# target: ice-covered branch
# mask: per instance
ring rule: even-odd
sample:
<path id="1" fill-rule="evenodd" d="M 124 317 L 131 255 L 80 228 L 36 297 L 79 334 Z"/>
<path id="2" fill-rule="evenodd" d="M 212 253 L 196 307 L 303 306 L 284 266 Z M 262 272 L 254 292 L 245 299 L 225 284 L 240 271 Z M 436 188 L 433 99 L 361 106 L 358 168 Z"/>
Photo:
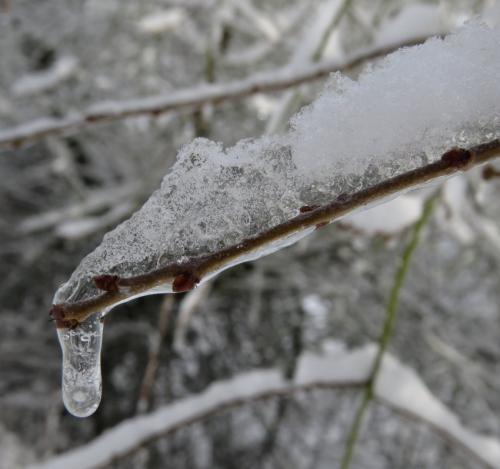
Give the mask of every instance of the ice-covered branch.
<path id="1" fill-rule="evenodd" d="M 355 82 L 338 74 L 331 79 L 320 97 L 291 120 L 291 129 L 286 134 L 242 141 L 228 149 L 205 139 L 198 139 L 181 149 L 176 163 L 159 188 L 137 213 L 105 236 L 100 246 L 82 261 L 69 280 L 56 293 L 51 315 L 55 319 L 64 353 L 63 393 L 67 406 L 75 415 L 86 416 L 96 409 L 100 398 L 100 373 L 98 357 L 102 338 L 100 316 L 116 305 L 144 295 L 188 291 L 225 269 L 246 261 L 253 260 L 290 245 L 318 228 L 347 214 L 419 186 L 490 161 L 500 155 L 500 89 L 496 81 L 500 75 L 500 32 L 474 23 L 443 40 L 435 38 L 422 45 L 396 52 L 365 73 Z"/>
<path id="2" fill-rule="evenodd" d="M 95 283 L 106 282 L 97 287 L 106 292 L 84 300 L 55 304 L 51 312 L 59 327 L 66 327 L 81 322 L 91 315 L 111 308 L 116 305 L 137 297 L 153 293 L 189 291 L 205 280 L 230 267 L 246 261 L 255 259 L 292 244 L 315 229 L 319 228 L 356 210 L 442 177 L 477 166 L 500 156 L 500 140 L 496 139 L 490 142 L 466 149 L 451 149 L 443 154 L 440 160 L 417 169 L 409 171 L 368 188 L 351 194 L 341 194 L 329 203 L 317 207 L 303 206 L 297 209 L 300 213 L 287 221 L 226 248 L 212 253 L 186 259 L 180 259 L 163 267 L 140 275 L 128 277 L 108 274 L 93 277 Z"/>
<path id="3" fill-rule="evenodd" d="M 349 352 L 337 344 L 332 345 L 329 351 L 322 354 L 304 353 L 299 359 L 294 381 L 286 381 L 278 369 L 256 370 L 238 375 L 228 380 L 213 383 L 204 392 L 178 401 L 158 409 L 151 414 L 132 418 L 107 431 L 85 446 L 77 448 L 36 467 L 40 468 L 92 468 L 101 467 L 121 459 L 150 443 L 179 429 L 227 409 L 275 396 L 290 395 L 299 391 L 316 389 L 355 388 L 362 386 L 367 382 L 377 351 L 377 346 L 369 345 Z M 492 468 L 500 468 L 500 442 L 493 438 L 476 433 L 463 426 L 457 417 L 433 395 L 416 373 L 389 355 L 384 355 L 374 389 L 375 398 L 390 408 L 428 425 L 453 444 L 462 447 L 478 461 Z"/>
<path id="4" fill-rule="evenodd" d="M 111 121 L 144 114 L 156 115 L 170 111 L 198 108 L 208 104 L 218 104 L 228 101 L 241 99 L 257 93 L 265 93 L 282 90 L 305 83 L 323 78 L 336 71 L 347 71 L 360 65 L 367 61 L 382 57 L 394 50 L 423 42 L 426 37 L 419 37 L 395 44 L 370 50 L 359 55 L 344 63 L 333 61 L 316 64 L 308 64 L 301 67 L 289 66 L 271 72 L 259 73 L 242 80 L 226 83 L 206 84 L 155 96 L 117 101 L 108 101 L 93 104 L 83 111 L 59 118 L 41 118 L 10 128 L 0 130 L 0 147 L 17 147 L 53 135 L 60 135 L 85 126 L 105 121 Z"/>

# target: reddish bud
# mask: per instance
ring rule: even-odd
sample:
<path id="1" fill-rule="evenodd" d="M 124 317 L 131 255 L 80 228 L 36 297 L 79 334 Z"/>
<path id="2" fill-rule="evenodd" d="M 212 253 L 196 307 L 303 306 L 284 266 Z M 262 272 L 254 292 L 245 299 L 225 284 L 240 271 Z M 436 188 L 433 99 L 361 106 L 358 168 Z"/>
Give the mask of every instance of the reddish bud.
<path id="1" fill-rule="evenodd" d="M 75 329 L 79 324 L 78 320 L 74 319 L 66 319 L 66 313 L 65 309 L 63 305 L 53 305 L 49 313 L 51 317 L 55 322 L 57 328 L 64 328 Z"/>
<path id="2" fill-rule="evenodd" d="M 175 277 L 172 284 L 172 288 L 173 292 L 182 292 L 189 291 L 195 288 L 195 287 L 200 281 L 199 277 L 190 272 L 186 272 L 180 274 Z"/>
<path id="3" fill-rule="evenodd" d="M 57 321 L 58 320 L 63 320 L 65 317 L 65 309 L 63 305 L 56 304 L 54 305 L 53 305 L 49 312 L 49 316 L 53 319 Z"/>
<path id="4" fill-rule="evenodd" d="M 464 168 L 471 162 L 472 158 L 472 153 L 467 150 L 459 148 L 454 148 L 442 154 L 441 161 L 446 163 L 453 167 L 458 168 Z"/>
<path id="5" fill-rule="evenodd" d="M 319 229 L 329 224 L 329 222 L 324 221 L 326 222 L 321 222 L 317 224 L 316 225 L 316 229 Z"/>
<path id="6" fill-rule="evenodd" d="M 314 205 L 310 206 L 308 205 L 304 205 L 299 208 L 299 212 L 301 213 L 305 213 L 310 212 L 320 207 L 318 206 L 320 205 Z"/>
<path id="7" fill-rule="evenodd" d="M 108 275 L 104 275 L 94 276 L 92 280 L 97 288 L 104 291 L 109 292 L 117 292 L 119 289 L 119 283 L 120 277 L 116 275 Z"/>

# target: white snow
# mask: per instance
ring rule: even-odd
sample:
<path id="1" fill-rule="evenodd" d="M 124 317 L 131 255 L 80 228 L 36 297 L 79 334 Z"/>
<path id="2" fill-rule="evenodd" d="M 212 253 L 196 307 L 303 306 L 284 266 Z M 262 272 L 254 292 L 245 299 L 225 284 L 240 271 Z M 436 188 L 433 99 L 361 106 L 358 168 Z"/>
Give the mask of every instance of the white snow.
<path id="1" fill-rule="evenodd" d="M 144 34 L 159 34 L 174 30 L 180 27 L 186 16 L 185 10 L 181 8 L 172 8 L 165 10 L 156 12 L 144 17 L 137 23 L 137 30 Z"/>
<path id="2" fill-rule="evenodd" d="M 381 26 L 377 31 L 374 38 L 374 45 L 378 46 L 392 43 L 407 35 L 409 30 L 416 36 L 418 35 L 425 36 L 435 35 L 450 28 L 444 26 L 449 16 L 440 14 L 438 5 L 432 4 L 413 3 L 409 4 L 402 8 L 395 18 L 386 18 Z"/>
<path id="3" fill-rule="evenodd" d="M 231 0 L 231 1 L 241 14 L 253 23 L 252 26 L 261 32 L 266 38 L 272 42 L 274 42 L 278 39 L 280 34 L 278 29 L 274 23 L 265 15 L 258 11 L 253 4 L 253 3 L 248 0 Z"/>
<path id="4" fill-rule="evenodd" d="M 61 56 L 49 69 L 38 72 L 25 75 L 18 79 L 13 85 L 11 91 L 14 96 L 28 96 L 55 88 L 58 84 L 73 76 L 77 68 L 78 62 L 75 57 L 67 56 Z"/>
<path id="5" fill-rule="evenodd" d="M 368 235 L 389 235 L 397 233 L 416 222 L 419 218 L 421 214 L 423 206 L 423 197 L 415 195 L 405 195 L 400 196 L 385 203 L 363 211 L 354 213 L 343 218 L 342 223 L 350 226 Z"/>
<path id="6" fill-rule="evenodd" d="M 160 265 L 176 261 L 181 258 L 215 252 L 296 216 L 300 206 L 322 204 L 341 194 L 356 191 L 439 158 L 443 151 L 457 145 L 468 146 L 500 136 L 500 89 L 497 84 L 500 73 L 500 31 L 473 22 L 444 39 L 431 39 L 422 45 L 397 51 L 362 74 L 357 82 L 338 74 L 333 76 L 318 99 L 293 118 L 291 131 L 284 135 L 242 141 L 225 150 L 221 144 L 198 138 L 180 150 L 176 164 L 141 210 L 104 237 L 103 243 L 80 263 L 61 297 L 71 294 L 78 283 L 90 285 L 87 290 L 83 287 L 76 298 L 88 297 L 94 293 L 88 280 L 94 275 L 110 273 L 127 276 L 147 272 Z M 270 250 L 262 250 L 262 255 L 281 247 L 279 243 Z"/>
<path id="7" fill-rule="evenodd" d="M 463 174 L 446 182 L 443 187 L 443 203 L 442 213 L 445 223 L 442 224 L 444 230 L 448 231 L 451 235 L 460 241 L 465 244 L 470 244 L 474 242 L 476 238 L 476 234 L 464 217 L 464 208 L 467 204 L 468 195 L 467 180 Z"/>
<path id="8" fill-rule="evenodd" d="M 444 40 L 433 39 L 420 46 L 404 49 L 390 55 L 371 71 L 363 73 L 357 83 L 339 74 L 334 75 L 321 97 L 292 120 L 295 130 L 290 137 L 296 151 L 295 163 L 314 178 L 325 171 L 365 168 L 372 162 L 382 172 L 384 166 L 395 161 L 407 165 L 409 158 L 398 158 L 402 151 L 406 155 L 418 155 L 431 160 L 447 146 L 483 139 L 489 125 L 492 133 L 499 122 L 499 106 L 496 102 L 500 94 L 495 77 L 499 76 L 499 31 L 475 25 L 469 25 Z M 337 157 L 332 159 L 332 148 Z"/>
<path id="9" fill-rule="evenodd" d="M 313 62 L 315 53 L 321 41 L 323 36 L 331 24 L 338 16 L 344 0 L 337 0 L 331 1 L 327 0 L 322 2 L 318 7 L 314 16 L 306 21 L 301 39 L 294 49 L 292 57 L 289 64 L 289 68 L 302 67 L 304 63 Z M 328 42 L 334 42 L 338 41 L 337 33 L 334 32 Z M 337 55 L 332 55 L 336 58 L 342 57 L 340 48 L 336 49 Z"/>
<path id="10" fill-rule="evenodd" d="M 23 139 L 32 137 L 35 135 L 42 135 L 46 132 L 50 132 L 55 128 L 62 130 L 69 128 L 82 122 L 79 115 L 69 115 L 63 118 L 55 118 L 47 117 L 39 118 L 9 129 L 0 130 L 0 143 L 13 141 L 17 140 L 22 141 Z"/>
<path id="11" fill-rule="evenodd" d="M 358 386 L 367 381 L 378 348 L 374 344 L 350 351 L 337 343 L 328 344 L 322 354 L 305 353 L 299 360 L 296 376 L 293 382 L 286 381 L 278 370 L 269 369 L 249 371 L 224 381 L 215 382 L 200 394 L 188 397 L 160 408 L 150 414 L 132 418 L 107 431 L 86 445 L 79 447 L 35 467 L 41 469 L 90 468 L 107 464 L 115 457 L 122 455 L 155 437 L 199 419 L 225 406 L 238 405 L 241 401 L 257 399 L 264 395 L 286 393 L 309 386 L 322 385 L 334 388 L 340 386 Z M 453 413 L 435 398 L 416 373 L 389 355 L 385 355 L 375 389 L 376 398 L 390 407 L 429 424 L 457 444 L 467 449 L 479 460 L 494 468 L 500 467 L 500 442 L 496 439 L 473 432 L 464 427 Z"/>
<path id="12" fill-rule="evenodd" d="M 495 438 L 481 435 L 466 429 L 455 414 L 442 403 L 436 399 L 414 371 L 401 365 L 396 359 L 390 356 L 385 356 L 382 369 L 376 384 L 375 393 L 380 400 L 389 406 L 402 411 L 426 422 L 436 429 L 442 431 L 453 440 L 469 451 L 490 467 L 495 468 L 500 468 L 500 442 Z"/>

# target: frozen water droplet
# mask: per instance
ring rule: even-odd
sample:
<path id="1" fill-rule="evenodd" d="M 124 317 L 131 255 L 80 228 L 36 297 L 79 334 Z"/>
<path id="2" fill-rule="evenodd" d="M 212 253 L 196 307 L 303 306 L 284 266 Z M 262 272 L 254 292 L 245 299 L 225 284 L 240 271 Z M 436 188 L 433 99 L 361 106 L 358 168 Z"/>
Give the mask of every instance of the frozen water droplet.
<path id="1" fill-rule="evenodd" d="M 61 329 L 57 331 L 63 354 L 62 387 L 63 401 L 67 410 L 76 417 L 87 417 L 94 413 L 100 404 L 102 386 L 100 361 L 103 327 L 101 320 L 101 314 L 95 314 L 74 329 Z"/>

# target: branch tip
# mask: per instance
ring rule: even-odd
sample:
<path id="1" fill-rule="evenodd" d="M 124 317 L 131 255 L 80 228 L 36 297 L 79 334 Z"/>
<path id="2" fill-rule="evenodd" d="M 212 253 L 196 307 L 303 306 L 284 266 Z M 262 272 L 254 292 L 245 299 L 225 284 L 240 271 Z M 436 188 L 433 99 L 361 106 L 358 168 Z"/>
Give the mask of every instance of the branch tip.
<path id="1" fill-rule="evenodd" d="M 67 314 L 66 316 L 67 310 L 63 304 L 54 304 L 51 309 L 49 313 L 50 321 L 54 321 L 57 329 L 65 328 L 68 329 L 75 329 L 79 325 L 79 321 L 76 319 L 67 319 Z"/>

